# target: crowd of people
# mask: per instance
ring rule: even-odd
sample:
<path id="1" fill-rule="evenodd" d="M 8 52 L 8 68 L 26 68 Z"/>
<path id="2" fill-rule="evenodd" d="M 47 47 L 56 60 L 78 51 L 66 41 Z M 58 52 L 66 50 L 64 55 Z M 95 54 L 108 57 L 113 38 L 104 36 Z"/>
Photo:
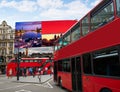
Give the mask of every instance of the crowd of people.
<path id="1" fill-rule="evenodd" d="M 45 70 L 39 67 L 22 67 L 24 68 L 20 68 L 19 71 L 19 76 L 28 77 L 26 76 L 31 76 L 35 77 L 37 75 L 46 74 L 48 74 L 44 72 L 47 72 L 48 68 L 46 67 L 45 66 Z M 9 69 L 9 74 L 8 78 L 13 76 L 13 72 L 15 72 L 11 69 L 13 68 Z"/>
<path id="2" fill-rule="evenodd" d="M 35 67 L 31 68 L 33 67 L 29 67 L 27 68 L 20 68 L 20 76 L 25 76 L 23 77 L 29 76 L 33 76 L 34 78 L 34 76 L 39 74 L 43 74 L 43 73 L 42 69 L 38 67 Z"/>

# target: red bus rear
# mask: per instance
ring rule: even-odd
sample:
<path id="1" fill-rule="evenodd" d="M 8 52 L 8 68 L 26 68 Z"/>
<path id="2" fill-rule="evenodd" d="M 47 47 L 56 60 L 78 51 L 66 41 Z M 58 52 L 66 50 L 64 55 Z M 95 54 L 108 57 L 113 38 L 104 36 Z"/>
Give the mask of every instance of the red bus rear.
<path id="1" fill-rule="evenodd" d="M 120 92 L 120 38 L 120 29 L 119 31 L 120 25 L 120 0 L 104 0 L 99 4 L 84 17 L 77 23 L 72 27 L 60 38 L 56 44 L 55 49 L 56 50 L 54 54 L 54 81 L 59 85 L 73 92 Z"/>

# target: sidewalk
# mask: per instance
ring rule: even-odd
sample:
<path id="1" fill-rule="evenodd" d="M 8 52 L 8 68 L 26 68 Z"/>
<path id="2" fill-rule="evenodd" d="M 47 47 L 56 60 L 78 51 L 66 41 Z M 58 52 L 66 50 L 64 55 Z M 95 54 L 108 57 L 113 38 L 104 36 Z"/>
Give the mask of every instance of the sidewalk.
<path id="1" fill-rule="evenodd" d="M 0 74 L 0 77 L 5 77 L 7 75 L 5 74 Z"/>
<path id="2" fill-rule="evenodd" d="M 53 75 L 41 75 L 38 77 L 39 76 L 32 77 L 34 76 L 21 77 L 23 76 L 19 77 L 19 81 L 18 82 L 16 77 L 16 82 L 30 83 L 41 83 L 41 84 L 46 82 L 53 78 Z"/>

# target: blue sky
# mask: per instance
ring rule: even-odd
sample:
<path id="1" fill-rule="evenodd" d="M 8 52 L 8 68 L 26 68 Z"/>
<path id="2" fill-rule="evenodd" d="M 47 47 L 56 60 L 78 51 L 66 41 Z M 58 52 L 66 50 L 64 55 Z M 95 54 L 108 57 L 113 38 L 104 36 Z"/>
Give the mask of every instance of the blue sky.
<path id="1" fill-rule="evenodd" d="M 89 11 L 97 4 L 102 0 L 0 0 L 0 23 L 4 20 L 6 20 L 8 24 L 9 25 L 13 27 L 11 28 L 15 28 L 15 22 L 24 22 L 39 21 L 56 20 L 71 20 L 78 19 L 78 20 L 82 17 Z"/>

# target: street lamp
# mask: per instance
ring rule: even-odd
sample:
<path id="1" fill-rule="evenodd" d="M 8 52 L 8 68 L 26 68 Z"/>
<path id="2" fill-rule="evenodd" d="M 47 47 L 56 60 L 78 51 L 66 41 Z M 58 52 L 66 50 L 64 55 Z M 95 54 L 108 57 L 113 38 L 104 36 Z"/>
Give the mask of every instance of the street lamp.
<path id="1" fill-rule="evenodd" d="M 19 66 L 19 49 L 18 47 L 18 51 L 17 62 L 17 81 L 19 81 L 19 69 L 20 71 Z"/>
<path id="2" fill-rule="evenodd" d="M 17 81 L 19 81 L 19 77 L 20 65 L 21 56 L 21 52 L 19 52 L 19 40 L 17 40 L 18 44 L 18 54 L 16 60 L 17 58 L 16 62 L 17 60 Z"/>

